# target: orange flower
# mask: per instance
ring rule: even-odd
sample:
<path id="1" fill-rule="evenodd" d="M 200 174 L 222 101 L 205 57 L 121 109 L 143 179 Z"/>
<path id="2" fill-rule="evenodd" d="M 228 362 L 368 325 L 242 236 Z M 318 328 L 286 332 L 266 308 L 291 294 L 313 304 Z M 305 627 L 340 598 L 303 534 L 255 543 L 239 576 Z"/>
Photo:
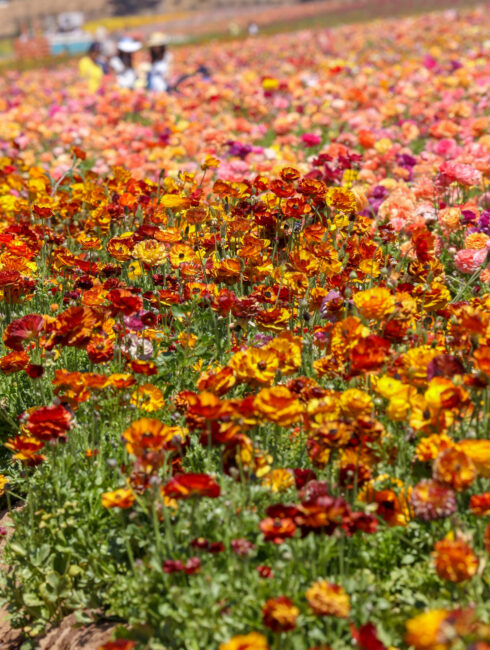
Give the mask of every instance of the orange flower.
<path id="1" fill-rule="evenodd" d="M 306 598 L 315 615 L 320 616 L 334 616 L 340 618 L 346 618 L 350 612 L 350 599 L 348 595 L 342 587 L 324 580 L 317 580 L 306 592 Z"/>
<path id="2" fill-rule="evenodd" d="M 449 436 L 445 434 L 435 434 L 421 438 L 416 448 L 416 456 L 417 460 L 424 462 L 435 460 L 440 453 L 446 449 L 453 447 L 455 444 Z"/>
<path id="3" fill-rule="evenodd" d="M 447 610 L 442 609 L 438 610 L 432 610 L 419 615 L 406 622 L 406 633 L 405 640 L 408 646 L 412 646 L 417 650 L 448 650 L 448 645 L 440 642 L 441 633 L 441 628 L 449 613 Z"/>
<path id="4" fill-rule="evenodd" d="M 4 356 L 0 358 L 0 369 L 4 374 L 8 375 L 19 371 L 25 368 L 29 363 L 29 357 L 27 353 L 23 351 L 13 351 Z"/>
<path id="5" fill-rule="evenodd" d="M 279 332 L 286 329 L 292 314 L 285 308 L 278 307 L 259 312 L 256 316 L 256 322 L 259 328 L 266 331 Z"/>
<path id="6" fill-rule="evenodd" d="M 122 437 L 126 442 L 126 448 L 129 453 L 141 458 L 145 452 L 150 451 L 157 452 L 163 449 L 175 449 L 178 445 L 182 445 L 187 434 L 184 430 L 177 426 L 171 427 L 155 419 L 142 418 L 132 423 L 128 429 L 124 432 Z"/>
<path id="7" fill-rule="evenodd" d="M 271 421 L 283 426 L 288 426 L 297 421 L 303 410 L 300 403 L 286 386 L 274 386 L 276 387 L 262 389 L 257 395 L 254 400 L 254 408 L 261 414 Z"/>
<path id="8" fill-rule="evenodd" d="M 222 368 L 214 371 L 210 370 L 203 372 L 199 378 L 196 385 L 198 390 L 210 392 L 219 396 L 223 395 L 235 385 L 236 381 L 232 368 L 226 366 Z"/>
<path id="9" fill-rule="evenodd" d="M 252 632 L 246 635 L 239 635 L 235 636 L 229 641 L 220 645 L 218 650 L 269 650 L 269 646 L 266 637 L 256 632 Z"/>
<path id="10" fill-rule="evenodd" d="M 39 453 L 44 446 L 44 442 L 33 437 L 23 435 L 19 435 L 14 438 L 8 440 L 4 445 L 12 451 L 16 452 L 12 458 L 21 462 L 29 466 L 34 466 L 45 460 L 45 457 Z"/>
<path id="11" fill-rule="evenodd" d="M 393 312 L 395 308 L 395 300 L 388 289 L 381 287 L 375 287 L 375 288 L 356 293 L 353 297 L 353 301 L 360 314 L 367 319 L 371 319 L 380 320 Z"/>
<path id="12" fill-rule="evenodd" d="M 461 538 L 454 539 L 454 535 L 450 532 L 449 535 L 435 544 L 433 556 L 435 561 L 435 566 L 437 573 L 441 579 L 457 583 L 467 580 L 474 576 L 477 571 L 479 565 L 479 561 L 472 548 Z"/>
<path id="13" fill-rule="evenodd" d="M 103 507 L 108 508 L 114 508 L 116 507 L 125 509 L 131 507 L 135 501 L 135 496 L 132 491 L 128 488 L 121 488 L 114 491 L 110 492 L 103 493 L 101 498 Z"/>
<path id="14" fill-rule="evenodd" d="M 109 641 L 99 647 L 98 650 L 131 650 L 136 646 L 136 642 L 128 640 L 121 639 L 113 641 Z"/>
<path id="15" fill-rule="evenodd" d="M 199 264 L 199 257 L 192 247 L 186 244 L 175 244 L 171 249 L 169 255 L 169 259 L 171 264 L 173 268 L 178 268 L 181 264 L 185 263 L 192 264 Z"/>
<path id="16" fill-rule="evenodd" d="M 241 381 L 266 385 L 270 385 L 274 378 L 279 367 L 279 360 L 277 355 L 274 350 L 252 347 L 244 351 L 240 351 L 231 358 L 228 365 L 232 368 L 236 378 Z"/>
<path id="17" fill-rule="evenodd" d="M 490 516 L 490 491 L 482 494 L 472 495 L 470 499 L 470 508 L 472 512 L 475 516 Z"/>
<path id="18" fill-rule="evenodd" d="M 457 446 L 470 460 L 475 467 L 479 475 L 485 478 L 490 478 L 490 440 L 486 439 L 467 439 L 459 442 Z"/>
<path id="19" fill-rule="evenodd" d="M 163 408 L 165 402 L 161 391 L 155 386 L 149 383 L 146 383 L 139 387 L 132 393 L 130 403 L 141 410 L 148 412 L 152 412 Z"/>
<path id="20" fill-rule="evenodd" d="M 490 345 L 481 345 L 474 353 L 474 358 L 477 368 L 482 372 L 490 376 Z"/>
<path id="21" fill-rule="evenodd" d="M 296 628 L 296 622 L 300 612 L 299 608 L 295 606 L 291 600 L 285 596 L 279 596 L 279 597 L 268 599 L 262 609 L 263 619 L 264 625 L 277 633 L 287 632 Z"/>
<path id="22" fill-rule="evenodd" d="M 474 464 L 466 454 L 458 449 L 451 447 L 440 453 L 434 462 L 433 467 L 433 476 L 435 480 L 448 485 L 457 491 L 461 491 L 468 488 L 474 481 L 477 474 Z"/>

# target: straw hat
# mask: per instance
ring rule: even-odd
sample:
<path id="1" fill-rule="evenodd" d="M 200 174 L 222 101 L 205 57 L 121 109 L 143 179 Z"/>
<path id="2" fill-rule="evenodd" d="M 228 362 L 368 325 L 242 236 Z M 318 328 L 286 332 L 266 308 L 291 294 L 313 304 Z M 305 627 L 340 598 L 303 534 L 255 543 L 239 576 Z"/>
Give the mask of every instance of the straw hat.
<path id="1" fill-rule="evenodd" d="M 141 43 L 129 37 L 125 37 L 118 41 L 117 48 L 121 51 L 127 53 L 133 53 L 141 49 L 142 46 Z"/>
<path id="2" fill-rule="evenodd" d="M 166 34 L 162 32 L 154 32 L 150 37 L 147 43 L 147 47 L 160 47 L 164 46 L 168 44 L 168 38 Z"/>

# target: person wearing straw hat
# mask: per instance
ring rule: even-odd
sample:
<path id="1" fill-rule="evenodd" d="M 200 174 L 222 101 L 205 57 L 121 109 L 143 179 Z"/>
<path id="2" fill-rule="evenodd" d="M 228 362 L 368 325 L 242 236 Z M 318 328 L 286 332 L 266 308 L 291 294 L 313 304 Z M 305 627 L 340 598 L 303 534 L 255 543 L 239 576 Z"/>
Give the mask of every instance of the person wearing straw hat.
<path id="1" fill-rule="evenodd" d="M 133 38 L 126 37 L 119 40 L 117 46 L 117 53 L 110 61 L 110 66 L 116 76 L 119 87 L 133 89 L 137 81 L 137 75 L 134 69 L 133 62 L 133 54 L 141 49 L 141 43 Z"/>
<path id="2" fill-rule="evenodd" d="M 168 39 L 165 34 L 159 32 L 152 34 L 147 43 L 149 50 L 151 66 L 148 72 L 147 84 L 147 88 L 152 91 L 160 92 L 164 92 L 168 90 L 168 79 L 170 71 L 170 67 L 172 56 L 168 53 L 167 48 Z"/>

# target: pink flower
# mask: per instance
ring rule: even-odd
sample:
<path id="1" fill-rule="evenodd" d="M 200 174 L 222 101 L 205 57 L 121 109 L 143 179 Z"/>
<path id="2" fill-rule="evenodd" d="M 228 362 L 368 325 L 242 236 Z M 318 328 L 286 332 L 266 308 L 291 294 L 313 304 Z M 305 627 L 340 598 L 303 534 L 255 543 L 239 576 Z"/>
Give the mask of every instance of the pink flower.
<path id="1" fill-rule="evenodd" d="M 446 158 L 453 158 L 458 155 L 461 149 L 457 143 L 453 138 L 444 138 L 436 142 L 434 149 L 435 153 Z"/>
<path id="2" fill-rule="evenodd" d="M 313 147 L 319 145 L 321 142 L 321 137 L 315 134 L 311 133 L 304 133 L 301 137 L 302 142 L 308 147 Z"/>
<path id="3" fill-rule="evenodd" d="M 481 180 L 481 173 L 471 165 L 462 163 L 446 162 L 441 165 L 440 170 L 450 181 L 455 181 L 463 185 L 471 186 L 479 184 Z"/>
<path id="4" fill-rule="evenodd" d="M 474 249 L 465 249 L 458 251 L 455 257 L 455 262 L 456 266 L 460 272 L 469 274 L 474 272 L 482 265 L 486 258 L 487 254 L 487 249 L 482 249 L 478 250 Z"/>

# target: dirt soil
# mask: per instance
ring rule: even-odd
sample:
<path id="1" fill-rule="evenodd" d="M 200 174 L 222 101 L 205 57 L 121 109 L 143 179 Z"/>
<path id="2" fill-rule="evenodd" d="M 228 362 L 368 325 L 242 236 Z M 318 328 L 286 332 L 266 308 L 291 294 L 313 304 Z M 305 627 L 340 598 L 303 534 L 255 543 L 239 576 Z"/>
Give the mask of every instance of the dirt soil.
<path id="1" fill-rule="evenodd" d="M 52 629 L 43 637 L 39 639 L 36 648 L 40 650 L 96 650 L 111 639 L 114 627 L 113 623 L 99 623 L 75 627 L 75 619 L 73 614 L 64 619 L 58 627 Z M 0 610 L 0 650 L 20 650 L 23 640 L 22 632 L 11 628 L 7 609 L 3 606 Z M 3 549 L 7 541 L 13 533 L 13 524 L 8 511 L 0 511 L 0 528 L 6 529 L 6 534 L 0 537 L 0 570 L 4 571 L 7 567 L 2 563 L 3 557 Z"/>

